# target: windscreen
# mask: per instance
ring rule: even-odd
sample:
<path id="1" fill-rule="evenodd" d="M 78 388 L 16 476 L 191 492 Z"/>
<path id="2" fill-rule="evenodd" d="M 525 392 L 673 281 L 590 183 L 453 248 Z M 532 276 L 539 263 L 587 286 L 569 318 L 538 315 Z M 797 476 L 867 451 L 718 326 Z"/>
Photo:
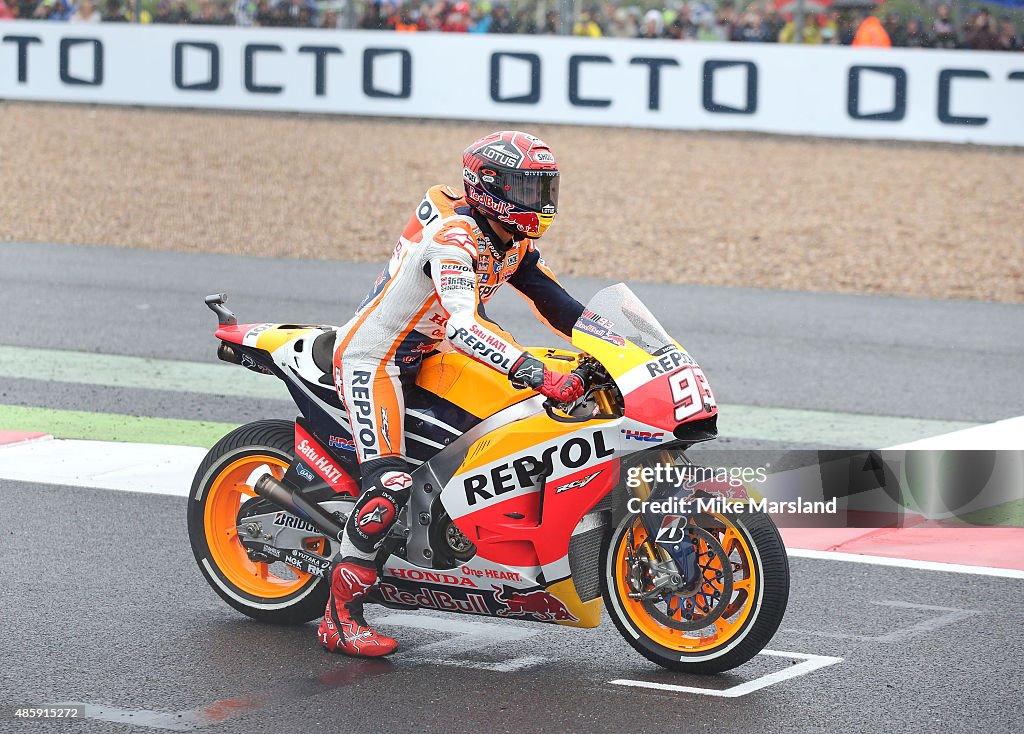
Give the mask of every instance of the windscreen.
<path id="1" fill-rule="evenodd" d="M 619 283 L 599 291 L 588 303 L 584 312 L 575 327 L 582 332 L 602 336 L 599 331 L 611 332 L 601 338 L 618 336 L 626 339 L 652 354 L 673 343 L 672 339 L 649 310 L 626 284 Z"/>

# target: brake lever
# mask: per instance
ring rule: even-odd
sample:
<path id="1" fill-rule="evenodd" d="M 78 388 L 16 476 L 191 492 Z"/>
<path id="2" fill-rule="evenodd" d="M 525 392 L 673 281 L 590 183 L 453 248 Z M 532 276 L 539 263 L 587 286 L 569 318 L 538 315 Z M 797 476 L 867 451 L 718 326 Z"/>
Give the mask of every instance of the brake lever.
<path id="1" fill-rule="evenodd" d="M 578 423 L 587 422 L 593 418 L 590 416 L 582 416 L 560 415 L 553 410 L 557 407 L 564 410 L 562 406 L 570 404 L 565 404 L 557 403 L 553 398 L 547 398 L 543 404 L 546 414 L 553 420 L 564 423 Z"/>

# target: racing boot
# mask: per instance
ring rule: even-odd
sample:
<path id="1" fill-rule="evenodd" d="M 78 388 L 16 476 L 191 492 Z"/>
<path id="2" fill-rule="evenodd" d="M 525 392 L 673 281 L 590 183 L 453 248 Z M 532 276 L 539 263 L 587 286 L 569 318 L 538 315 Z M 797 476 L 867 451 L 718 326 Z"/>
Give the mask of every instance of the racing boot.
<path id="1" fill-rule="evenodd" d="M 346 557 L 334 567 L 331 577 L 331 589 L 324 616 L 318 630 L 318 639 L 327 651 L 362 657 L 375 657 L 390 654 L 396 650 L 398 644 L 394 639 L 381 635 L 368 626 L 363 616 L 362 609 L 364 599 L 378 579 L 376 568 L 372 561 Z"/>

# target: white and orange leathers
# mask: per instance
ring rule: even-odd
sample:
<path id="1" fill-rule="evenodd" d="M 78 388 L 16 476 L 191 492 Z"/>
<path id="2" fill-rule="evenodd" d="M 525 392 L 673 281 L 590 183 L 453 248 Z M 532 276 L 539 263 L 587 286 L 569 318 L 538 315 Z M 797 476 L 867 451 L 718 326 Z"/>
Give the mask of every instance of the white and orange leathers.
<path id="1" fill-rule="evenodd" d="M 454 348 L 505 374 L 524 351 L 513 338 L 484 316 L 483 305 L 503 283 L 509 282 L 529 301 L 540 319 L 567 337 L 584 307 L 564 291 L 544 264 L 531 239 L 513 243 L 503 255 L 492 247 L 463 197 L 447 186 L 436 186 L 429 189 L 399 239 L 390 260 L 353 317 L 340 331 L 334 360 L 336 385 L 349 413 L 359 463 L 386 457 L 405 458 L 403 385 L 414 381 L 422 358 L 446 338 Z"/>

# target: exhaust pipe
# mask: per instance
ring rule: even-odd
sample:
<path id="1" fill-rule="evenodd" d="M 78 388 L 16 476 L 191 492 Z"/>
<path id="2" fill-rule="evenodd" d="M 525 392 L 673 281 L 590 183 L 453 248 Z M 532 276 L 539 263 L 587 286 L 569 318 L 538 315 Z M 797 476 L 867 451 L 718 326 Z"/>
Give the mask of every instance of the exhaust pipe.
<path id="1" fill-rule="evenodd" d="M 343 526 L 338 524 L 337 519 L 325 511 L 318 505 L 307 500 L 293 489 L 285 485 L 268 473 L 260 477 L 253 486 L 254 491 L 260 496 L 283 509 L 306 519 L 328 537 L 341 542 L 344 530 Z"/>

